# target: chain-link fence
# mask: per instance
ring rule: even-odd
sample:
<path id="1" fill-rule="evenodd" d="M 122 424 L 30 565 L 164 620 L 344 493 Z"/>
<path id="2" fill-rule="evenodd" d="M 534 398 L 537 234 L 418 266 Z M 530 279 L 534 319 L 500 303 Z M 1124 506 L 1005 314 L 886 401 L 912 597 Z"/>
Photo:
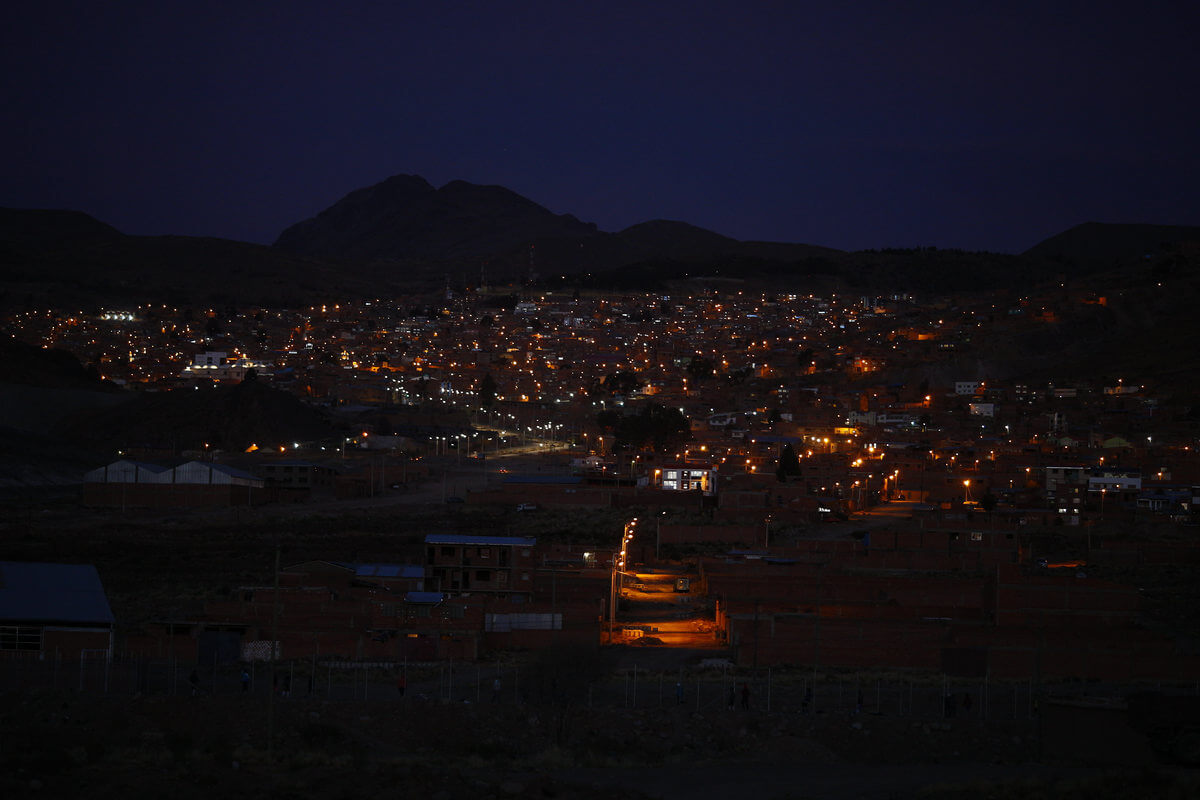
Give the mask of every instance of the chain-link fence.
<path id="1" fill-rule="evenodd" d="M 879 715 L 927 720 L 1033 720 L 1043 704 L 1051 699 L 1103 705 L 1136 692 L 1155 691 L 1200 695 L 1200 684 L 1003 681 L 959 678 L 943 675 L 760 669 L 755 671 L 726 666 L 652 671 L 630 668 L 614 670 L 576 662 L 546 664 L 534 656 L 525 662 L 362 662 L 319 658 L 203 664 L 172 658 L 105 657 L 105 651 L 85 651 L 80 658 L 67 660 L 48 653 L 0 653 L 0 685 L 6 690 L 54 689 L 120 696 L 148 695 L 261 696 L 273 691 L 278 698 L 413 703 L 569 705 L 603 709 L 648 709 L 674 707 L 705 713 L 763 712 L 822 715 Z"/>

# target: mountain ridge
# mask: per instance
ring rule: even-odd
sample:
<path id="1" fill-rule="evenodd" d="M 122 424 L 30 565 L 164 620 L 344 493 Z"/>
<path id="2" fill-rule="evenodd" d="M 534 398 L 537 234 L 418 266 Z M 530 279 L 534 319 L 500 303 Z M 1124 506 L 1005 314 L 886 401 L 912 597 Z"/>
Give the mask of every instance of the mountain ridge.
<path id="1" fill-rule="evenodd" d="M 721 281 L 752 280 L 774 289 L 942 292 L 1033 285 L 1057 276 L 1071 278 L 1142 262 L 1146 256 L 1200 247 L 1200 227 L 1085 222 L 1039 242 L 1020 254 L 994 254 L 932 248 L 890 249 L 850 252 L 809 244 L 737 240 L 678 220 L 652 219 L 609 233 L 570 214 L 557 214 L 503 186 L 455 180 L 436 188 L 420 175 L 400 174 L 352 191 L 316 215 L 287 227 L 270 247 L 211 237 L 131 236 L 78 210 L 0 208 L 0 303 L 9 306 L 167 301 L 178 305 L 231 304 L 294 306 L 335 297 L 369 297 L 427 291 L 443 286 L 452 274 L 463 284 L 539 283 L 655 289 L 705 276 Z"/>

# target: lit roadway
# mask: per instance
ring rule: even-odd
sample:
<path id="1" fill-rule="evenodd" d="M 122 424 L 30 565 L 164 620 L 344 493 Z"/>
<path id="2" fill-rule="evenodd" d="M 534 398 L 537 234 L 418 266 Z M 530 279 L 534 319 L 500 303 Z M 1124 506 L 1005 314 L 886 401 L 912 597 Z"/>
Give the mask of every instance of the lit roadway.
<path id="1" fill-rule="evenodd" d="M 659 572 L 626 573 L 622 594 L 624 609 L 618 621 L 618 626 L 648 626 L 656 630 L 645 634 L 659 639 L 665 647 L 699 649 L 724 649 L 714 635 L 714 625 L 711 619 L 695 616 L 698 596 L 691 593 L 676 592 L 673 585 L 678 574 Z"/>

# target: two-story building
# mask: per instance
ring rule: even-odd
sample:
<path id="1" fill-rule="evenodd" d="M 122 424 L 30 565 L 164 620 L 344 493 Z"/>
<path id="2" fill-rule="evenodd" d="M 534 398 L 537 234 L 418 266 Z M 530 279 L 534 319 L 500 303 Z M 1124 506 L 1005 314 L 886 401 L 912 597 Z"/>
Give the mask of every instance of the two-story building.
<path id="1" fill-rule="evenodd" d="M 535 563 L 534 550 L 537 539 L 525 537 L 497 537 L 461 534 L 430 534 L 425 537 L 427 590 L 454 595 L 487 594 L 509 598 L 515 602 L 527 601 L 532 593 L 532 580 Z"/>

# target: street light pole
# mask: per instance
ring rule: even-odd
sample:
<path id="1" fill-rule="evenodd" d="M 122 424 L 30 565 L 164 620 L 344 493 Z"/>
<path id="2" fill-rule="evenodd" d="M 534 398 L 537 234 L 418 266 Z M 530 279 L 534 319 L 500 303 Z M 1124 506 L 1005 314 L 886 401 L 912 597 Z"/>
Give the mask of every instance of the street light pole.
<path id="1" fill-rule="evenodd" d="M 610 576 L 609 618 L 609 644 L 612 644 L 613 634 L 615 623 L 616 572 L 617 566 L 617 554 L 613 553 L 612 558 Z"/>

